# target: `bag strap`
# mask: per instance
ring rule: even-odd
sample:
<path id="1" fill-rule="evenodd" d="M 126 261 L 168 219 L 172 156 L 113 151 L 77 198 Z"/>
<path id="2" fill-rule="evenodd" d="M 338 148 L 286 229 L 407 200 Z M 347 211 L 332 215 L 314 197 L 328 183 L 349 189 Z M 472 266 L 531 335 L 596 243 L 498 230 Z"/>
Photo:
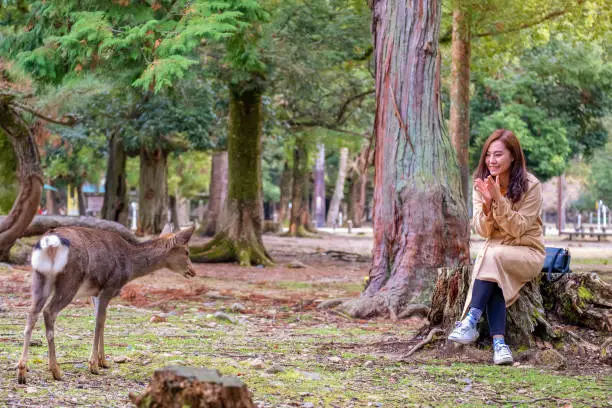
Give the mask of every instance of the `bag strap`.
<path id="1" fill-rule="evenodd" d="M 547 273 L 547 278 L 549 282 L 553 279 L 551 279 L 552 270 L 554 266 L 559 255 L 563 250 L 562 248 L 558 248 L 552 261 L 549 266 Z"/>

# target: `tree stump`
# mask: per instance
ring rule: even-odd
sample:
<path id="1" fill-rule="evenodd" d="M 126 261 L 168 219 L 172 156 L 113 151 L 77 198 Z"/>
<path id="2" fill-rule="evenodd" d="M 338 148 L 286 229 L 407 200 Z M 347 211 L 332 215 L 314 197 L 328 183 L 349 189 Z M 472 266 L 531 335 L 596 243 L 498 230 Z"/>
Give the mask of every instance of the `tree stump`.
<path id="1" fill-rule="evenodd" d="M 583 326 L 600 331 L 612 332 L 612 285 L 602 281 L 596 273 L 570 273 L 562 276 L 557 280 L 549 282 L 545 279 L 542 280 L 541 288 L 544 298 L 544 304 L 547 310 L 553 312 L 563 320 L 569 323 Z"/>
<path id="2" fill-rule="evenodd" d="M 136 396 L 130 393 L 130 399 L 138 408 L 153 408 L 160 407 L 181 408 L 187 406 L 193 408 L 255 408 L 250 395 L 245 385 L 238 379 L 234 377 L 222 377 L 217 370 L 176 366 L 170 366 L 155 371 L 152 381 L 141 396 Z"/>
<path id="3" fill-rule="evenodd" d="M 509 343 L 516 346 L 521 345 L 532 347 L 536 346 L 536 338 L 548 340 L 561 338 L 562 333 L 550 323 L 549 318 L 553 315 L 562 323 L 576 324 L 602 331 L 612 331 L 612 286 L 602 281 L 593 273 L 570 273 L 553 282 L 538 278 L 526 284 L 521 290 L 519 299 L 508 308 L 507 315 L 506 337 Z M 428 318 L 432 326 L 440 325 L 443 329 L 449 332 L 455 321 L 460 320 L 471 281 L 472 266 L 453 268 L 440 268 Z M 488 337 L 488 326 L 485 313 L 479 328 L 481 337 Z"/>

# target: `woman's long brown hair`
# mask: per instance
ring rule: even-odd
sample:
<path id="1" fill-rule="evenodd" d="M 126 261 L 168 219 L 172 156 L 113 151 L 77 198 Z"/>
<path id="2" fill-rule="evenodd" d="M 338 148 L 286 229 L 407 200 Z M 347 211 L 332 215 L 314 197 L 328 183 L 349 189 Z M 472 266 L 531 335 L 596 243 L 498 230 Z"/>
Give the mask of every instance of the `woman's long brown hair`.
<path id="1" fill-rule="evenodd" d="M 491 174 L 486 165 L 486 156 L 491 144 L 495 141 L 500 140 L 510 152 L 513 159 L 510 169 L 509 183 L 506 195 L 513 203 L 518 202 L 527 190 L 528 185 L 526 165 L 523 151 L 519 141 L 513 132 L 505 129 L 497 129 L 488 137 L 483 147 L 479 162 L 473 177 L 480 179 L 486 179 Z"/>

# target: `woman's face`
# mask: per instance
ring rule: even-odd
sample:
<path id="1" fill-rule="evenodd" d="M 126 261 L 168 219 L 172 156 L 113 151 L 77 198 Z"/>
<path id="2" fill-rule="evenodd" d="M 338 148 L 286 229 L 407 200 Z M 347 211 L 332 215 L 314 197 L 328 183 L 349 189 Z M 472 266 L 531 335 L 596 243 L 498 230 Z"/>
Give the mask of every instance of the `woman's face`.
<path id="1" fill-rule="evenodd" d="M 488 169 L 493 177 L 500 176 L 506 174 L 510 170 L 513 160 L 511 153 L 506 147 L 502 141 L 496 140 L 490 145 L 485 157 L 485 161 Z"/>

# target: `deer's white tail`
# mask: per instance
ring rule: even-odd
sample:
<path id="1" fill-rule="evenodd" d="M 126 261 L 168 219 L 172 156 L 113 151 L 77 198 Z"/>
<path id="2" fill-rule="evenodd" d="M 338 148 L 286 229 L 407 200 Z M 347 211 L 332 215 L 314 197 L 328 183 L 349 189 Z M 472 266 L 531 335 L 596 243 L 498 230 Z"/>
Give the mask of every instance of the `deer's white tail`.
<path id="1" fill-rule="evenodd" d="M 50 234 L 43 237 L 41 239 L 33 248 L 31 259 L 31 264 L 33 269 L 45 275 L 55 275 L 63 271 L 68 261 L 70 242 L 66 239 L 62 238 L 57 235 Z"/>

